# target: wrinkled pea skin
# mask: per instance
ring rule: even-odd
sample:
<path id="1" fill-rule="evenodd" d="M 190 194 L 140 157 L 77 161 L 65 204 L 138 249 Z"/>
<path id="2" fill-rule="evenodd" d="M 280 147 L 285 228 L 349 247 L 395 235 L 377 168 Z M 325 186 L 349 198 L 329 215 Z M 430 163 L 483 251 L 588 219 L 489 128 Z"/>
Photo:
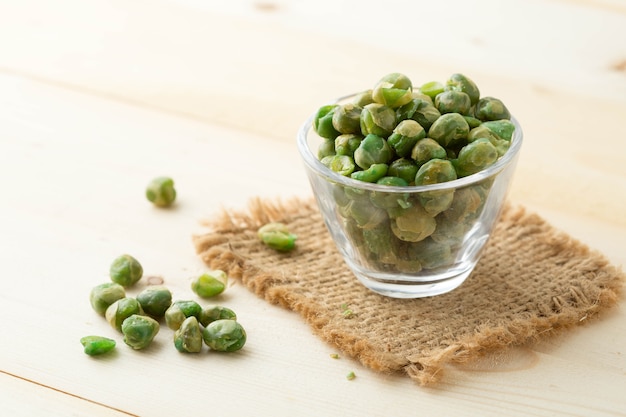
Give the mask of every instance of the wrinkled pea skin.
<path id="1" fill-rule="evenodd" d="M 385 76 L 377 82 L 372 92 L 372 97 L 375 102 L 385 105 L 393 109 L 400 107 L 409 102 L 412 98 L 412 84 L 409 78 L 402 74 L 398 73 L 393 73 Z"/>
<path id="2" fill-rule="evenodd" d="M 387 140 L 387 142 L 395 152 L 395 154 L 401 157 L 406 157 L 410 155 L 413 148 L 418 140 L 425 138 L 426 133 L 423 127 L 413 120 L 404 120 L 398 124 Z"/>
<path id="3" fill-rule="evenodd" d="M 335 155 L 331 156 L 327 156 L 320 161 L 327 167 L 333 171 L 341 175 L 345 176 L 349 176 L 353 173 L 356 168 L 356 166 L 352 157 L 345 155 Z"/>
<path id="4" fill-rule="evenodd" d="M 124 320 L 134 314 L 144 314 L 143 310 L 140 304 L 136 299 L 126 297 L 116 301 L 108 307 L 105 313 L 105 318 L 114 329 L 121 331 L 121 327 Z"/>
<path id="5" fill-rule="evenodd" d="M 125 319 L 122 325 L 122 332 L 124 336 L 123 341 L 129 346 L 136 350 L 140 350 L 148 347 L 152 342 L 158 332 L 160 327 L 158 322 L 151 317 L 139 315 L 133 315 Z"/>
<path id="6" fill-rule="evenodd" d="M 165 312 L 170 306 L 172 302 L 172 295 L 169 289 L 164 286 L 155 286 L 157 285 L 148 287 L 139 293 L 136 298 L 145 313 L 150 316 L 160 318 L 164 316 Z"/>
<path id="7" fill-rule="evenodd" d="M 471 106 L 471 101 L 468 95 L 461 91 L 449 90 L 438 94 L 435 98 L 434 104 L 441 114 L 452 113 L 458 113 L 462 115 L 469 113 Z"/>
<path id="8" fill-rule="evenodd" d="M 332 140 L 325 140 L 319 145 L 318 149 L 317 154 L 318 159 L 321 160 L 326 157 L 329 156 L 334 156 L 336 153 L 335 146 L 335 142 Z"/>
<path id="9" fill-rule="evenodd" d="M 442 183 L 457 179 L 456 171 L 453 165 L 450 161 L 442 159 L 432 159 L 420 167 L 416 176 L 415 185 L 430 185 Z M 452 202 L 454 190 L 439 190 L 420 193 L 418 198 L 425 211 L 430 215 L 433 216 L 443 211 L 448 209 Z"/>
<path id="10" fill-rule="evenodd" d="M 355 151 L 354 158 L 355 163 L 362 169 L 367 169 L 374 164 L 387 164 L 392 158 L 393 152 L 386 140 L 379 136 L 374 134 L 368 134 L 361 142 Z"/>
<path id="11" fill-rule="evenodd" d="M 442 115 L 435 121 L 429 130 L 428 135 L 427 136 L 437 141 L 442 147 L 448 147 L 467 139 L 470 130 L 467 121 L 459 113 L 448 113 Z"/>
<path id="12" fill-rule="evenodd" d="M 212 350 L 222 352 L 233 352 L 239 350 L 245 345 L 247 338 L 246 332 L 245 331 L 241 324 L 234 320 L 216 320 L 204 328 L 202 335 L 205 343 Z"/>
<path id="13" fill-rule="evenodd" d="M 314 117 L 313 124 L 315 132 L 320 136 L 324 138 L 334 140 L 340 133 L 334 128 L 333 123 L 333 117 L 334 111 L 337 105 L 327 105 L 320 108 Z"/>
<path id="14" fill-rule="evenodd" d="M 271 222 L 260 227 L 257 232 L 258 238 L 267 246 L 279 252 L 288 252 L 295 249 L 297 236 L 289 231 L 288 227 L 284 224 L 279 222 Z M 196 290 L 203 292 L 205 297 L 210 297 L 209 292 L 213 292 L 219 288 L 219 283 L 223 284 L 220 292 L 224 290 L 227 280 L 226 274 L 222 271 L 217 271 L 217 275 L 202 277 L 196 280 Z M 334 159 L 339 158 L 343 158 L 346 160 L 334 161 L 330 161 L 331 169 L 340 169 L 340 164 L 347 164 L 341 169 L 347 169 L 349 173 L 354 169 L 354 165 L 349 157 L 343 156 L 335 156 Z"/>
<path id="15" fill-rule="evenodd" d="M 227 319 L 232 320 L 237 320 L 236 313 L 232 310 L 226 307 L 217 305 L 215 306 L 208 306 L 204 307 L 200 313 L 199 318 L 200 324 L 206 327 L 212 322 L 219 320 Z"/>
<path id="16" fill-rule="evenodd" d="M 433 139 L 429 138 L 425 138 L 418 141 L 413 148 L 411 152 L 411 157 L 415 162 L 418 167 L 420 167 L 429 161 L 433 159 L 442 159 L 446 158 L 446 149 L 441 146 L 438 142 Z"/>
<path id="17" fill-rule="evenodd" d="M 494 145 L 487 138 L 480 138 L 470 143 L 462 148 L 454 164 L 458 177 L 464 177 L 479 172 L 495 163 L 499 156 L 498 151 Z"/>
<path id="18" fill-rule="evenodd" d="M 91 290 L 89 298 L 92 308 L 99 314 L 104 315 L 108 307 L 116 301 L 125 297 L 126 295 L 124 287 L 119 284 L 111 282 L 98 285 Z"/>
<path id="19" fill-rule="evenodd" d="M 503 119 L 510 119 L 510 113 L 507 108 L 502 101 L 496 98 L 490 97 L 484 97 L 479 100 L 476 105 L 474 113 L 475 117 L 483 121 L 493 121 Z"/>
<path id="20" fill-rule="evenodd" d="M 333 143 L 334 149 L 334 153 L 337 155 L 342 155 L 349 156 L 353 158 L 356 150 L 359 146 L 363 140 L 363 136 L 354 134 L 344 134 L 337 137 Z"/>
<path id="21" fill-rule="evenodd" d="M 413 184 L 416 175 L 418 170 L 418 166 L 415 161 L 409 158 L 400 158 L 393 161 L 389 166 L 387 173 L 388 176 L 392 176 L 401 178 L 409 185 Z"/>
<path id="22" fill-rule="evenodd" d="M 139 261 L 130 255 L 125 254 L 115 258 L 110 266 L 109 273 L 111 280 L 112 281 L 125 287 L 130 287 L 140 280 L 143 274 L 143 269 Z"/>
<path id="23" fill-rule="evenodd" d="M 191 282 L 191 287 L 192 291 L 202 298 L 209 298 L 221 294 L 226 288 L 228 278 L 224 271 L 218 270 L 210 271 L 199 276 Z M 263 240 L 266 234 L 259 229 L 259 237 Z M 280 242 L 284 243 L 282 238 Z M 274 237 L 274 234 L 270 235 Z"/>
<path id="24" fill-rule="evenodd" d="M 431 235 L 434 231 L 436 227 L 436 220 L 430 215 L 419 205 L 413 205 L 405 210 L 401 214 L 391 221 L 391 230 L 396 237 L 401 240 L 411 242 L 417 242 L 422 240 Z"/>
<path id="25" fill-rule="evenodd" d="M 476 140 L 485 138 L 489 140 L 494 146 L 498 152 L 498 156 L 502 156 L 509 149 L 510 145 L 510 141 L 503 139 L 499 136 L 492 130 L 483 124 L 471 130 L 468 135 L 468 142 L 472 142 Z"/>
<path id="26" fill-rule="evenodd" d="M 199 319 L 199 317 L 202 311 L 202 307 L 196 302 L 192 300 L 179 300 L 172 303 L 170 307 L 165 311 L 164 317 L 167 325 L 170 329 L 174 330 L 178 329 L 185 319 L 191 317 L 195 317 Z"/>
<path id="27" fill-rule="evenodd" d="M 154 204 L 155 206 L 163 208 L 171 206 L 174 202 L 176 198 L 176 192 L 173 179 L 166 177 L 157 177 L 150 182 L 147 187 L 145 193 L 147 200 Z"/>
<path id="28" fill-rule="evenodd" d="M 424 129 L 429 130 L 432 126 L 441 116 L 441 114 L 437 108 L 432 104 L 422 101 L 411 117 L 411 119 L 417 121 Z"/>
<path id="29" fill-rule="evenodd" d="M 364 107 L 361 113 L 360 123 L 361 133 L 364 135 L 374 134 L 375 135 L 387 137 L 391 134 L 396 125 L 396 112 L 391 108 L 379 103 L 372 103 Z"/>
<path id="30" fill-rule="evenodd" d="M 332 117 L 332 124 L 335 130 L 343 134 L 360 133 L 360 117 L 362 108 L 351 103 L 335 106 Z"/>
<path id="31" fill-rule="evenodd" d="M 446 83 L 446 89 L 456 91 L 460 91 L 468 95 L 471 101 L 471 105 L 475 105 L 479 101 L 480 97 L 480 93 L 479 89 L 475 83 L 467 77 L 465 75 L 456 73 L 450 76 Z"/>
<path id="32" fill-rule="evenodd" d="M 201 351 L 203 343 L 202 331 L 196 317 L 192 316 L 185 319 L 178 329 L 174 332 L 174 345 L 177 350 L 182 353 L 197 353 Z"/>

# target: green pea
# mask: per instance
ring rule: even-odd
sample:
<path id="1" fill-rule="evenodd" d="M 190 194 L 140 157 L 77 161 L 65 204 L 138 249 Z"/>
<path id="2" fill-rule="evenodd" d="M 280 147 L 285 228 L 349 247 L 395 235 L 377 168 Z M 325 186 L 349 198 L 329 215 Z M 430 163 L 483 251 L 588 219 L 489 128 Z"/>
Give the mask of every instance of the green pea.
<path id="1" fill-rule="evenodd" d="M 258 237 L 264 244 L 273 249 L 282 252 L 287 252 L 293 250 L 295 247 L 297 236 L 289 231 L 287 226 L 285 224 L 277 222 L 273 222 L 264 225 L 258 229 L 257 233 Z M 219 282 L 223 281 L 224 287 L 226 284 L 226 280 L 221 280 L 226 275 L 222 273 L 215 277 Z M 205 278 L 206 283 L 201 285 L 208 286 L 211 280 Z M 217 289 L 219 286 L 218 282 L 209 285 L 212 285 Z M 333 158 L 350 158 L 343 156 L 337 156 Z M 353 170 L 354 164 L 351 164 Z"/>
<path id="2" fill-rule="evenodd" d="M 333 109 L 332 122 L 334 129 L 342 134 L 356 133 L 360 133 L 360 117 L 362 110 L 362 108 L 351 103 L 339 105 Z"/>
<path id="3" fill-rule="evenodd" d="M 157 207 L 167 207 L 173 204 L 176 198 L 176 191 L 174 187 L 174 181 L 170 177 L 166 177 L 158 177 L 152 180 L 148 185 L 146 189 L 146 198 Z"/>
<path id="4" fill-rule="evenodd" d="M 204 342 L 211 350 L 223 352 L 233 352 L 239 350 L 245 345 L 247 337 L 245 330 L 241 324 L 234 320 L 217 320 L 212 322 L 206 327 L 204 329 L 202 334 Z"/>
<path id="5" fill-rule="evenodd" d="M 507 151 L 510 146 L 510 141 L 501 138 L 498 134 L 483 123 L 479 126 L 471 130 L 468 135 L 468 142 L 472 142 L 476 140 L 485 138 L 489 140 L 496 149 L 500 157 Z"/>
<path id="6" fill-rule="evenodd" d="M 225 319 L 232 320 L 236 320 L 237 317 L 234 311 L 226 307 L 220 306 L 207 306 L 202 309 L 199 316 L 199 320 L 202 325 L 206 327 L 212 322 Z"/>
<path id="7" fill-rule="evenodd" d="M 124 336 L 123 341 L 129 346 L 136 350 L 144 349 L 150 345 L 160 328 L 159 323 L 154 319 L 150 317 L 141 315 L 133 315 L 125 319 L 122 325 L 122 332 Z"/>
<path id="8" fill-rule="evenodd" d="M 423 138 L 417 142 L 411 151 L 411 157 L 415 162 L 416 166 L 419 168 L 427 162 L 433 159 L 444 159 L 446 156 L 446 149 L 441 146 L 438 142 L 433 139 L 429 138 Z"/>
<path id="9" fill-rule="evenodd" d="M 405 75 L 398 73 L 393 73 L 385 76 L 379 80 L 373 90 L 372 95 L 374 101 L 394 109 L 399 107 L 409 102 L 412 98 L 412 84 L 410 79 Z"/>
<path id="10" fill-rule="evenodd" d="M 143 269 L 141 265 L 134 257 L 125 254 L 116 258 L 111 264 L 109 273 L 112 281 L 125 287 L 130 287 L 140 280 L 143 274 Z"/>
<path id="11" fill-rule="evenodd" d="M 471 101 L 472 106 L 477 103 L 480 97 L 480 92 L 476 84 L 470 79 L 464 75 L 456 73 L 450 76 L 446 83 L 446 88 L 451 90 L 460 91 L 468 95 Z"/>
<path id="12" fill-rule="evenodd" d="M 84 353 L 90 356 L 101 355 L 111 351 L 115 348 L 116 344 L 115 340 L 100 336 L 90 335 L 92 336 L 86 336 L 80 339 L 80 343 L 84 346 Z"/>
<path id="13" fill-rule="evenodd" d="M 411 184 L 413 183 L 418 170 L 417 164 L 412 160 L 408 158 L 400 158 L 393 161 L 389 166 L 387 173 L 388 176 L 392 176 L 401 178 L 406 181 L 407 184 Z"/>
<path id="14" fill-rule="evenodd" d="M 469 125 L 462 115 L 455 113 L 448 113 L 442 115 L 433 123 L 429 130 L 428 135 L 431 138 L 435 140 L 442 146 L 446 148 L 468 138 L 469 130 Z"/>
<path id="15" fill-rule="evenodd" d="M 441 93 L 445 90 L 445 86 L 441 83 L 437 81 L 432 81 L 424 84 L 420 87 L 419 91 L 434 100 L 437 95 Z"/>
<path id="16" fill-rule="evenodd" d="M 319 146 L 317 156 L 318 154 L 318 159 L 321 160 L 325 157 L 328 156 L 332 156 L 336 154 L 335 145 L 334 141 L 332 140 L 324 140 Z"/>
<path id="17" fill-rule="evenodd" d="M 375 227 L 387 219 L 387 214 L 385 210 L 377 207 L 370 202 L 368 197 L 366 201 L 352 201 L 349 205 L 349 215 L 357 224 L 361 229 L 370 229 Z"/>
<path id="18" fill-rule="evenodd" d="M 394 235 L 401 240 L 411 242 L 418 242 L 428 237 L 435 231 L 436 225 L 435 219 L 430 215 L 419 205 L 413 205 L 405 210 L 391 222 L 391 229 Z"/>
<path id="19" fill-rule="evenodd" d="M 92 308 L 99 314 L 104 315 L 108 307 L 116 301 L 125 297 L 126 296 L 124 287 L 119 284 L 111 282 L 104 283 L 92 288 L 89 298 Z"/>
<path id="20" fill-rule="evenodd" d="M 455 165 L 456 171 L 459 177 L 467 176 L 478 172 L 494 164 L 498 158 L 498 152 L 495 146 L 487 138 L 480 138 L 470 143 L 462 148 L 454 165 Z"/>
<path id="21" fill-rule="evenodd" d="M 326 105 L 319 108 L 318 112 L 314 116 L 313 124 L 315 132 L 320 136 L 324 138 L 334 140 L 340 133 L 334 127 L 332 122 L 333 118 L 333 114 L 335 109 L 338 105 Z"/>
<path id="22" fill-rule="evenodd" d="M 392 209 L 398 206 L 402 208 L 408 207 L 412 204 L 408 201 L 409 197 L 409 193 L 397 193 L 378 191 L 372 191 L 370 195 L 370 199 L 375 206 L 386 209 Z M 385 176 L 377 181 L 376 184 L 382 185 L 403 187 L 409 185 L 407 181 L 399 177 Z"/>
<path id="23" fill-rule="evenodd" d="M 419 140 L 425 138 L 426 133 L 423 127 L 413 120 L 404 120 L 398 124 L 387 140 L 388 143 L 398 156 L 403 157 L 408 157 L 411 153 L 412 149 Z"/>
<path id="24" fill-rule="evenodd" d="M 344 134 L 337 137 L 334 142 L 334 149 L 337 155 L 343 155 L 353 157 L 356 150 L 359 146 L 363 139 L 363 136 L 355 134 Z"/>
<path id="25" fill-rule="evenodd" d="M 167 326 L 171 329 L 175 330 L 179 328 L 182 323 L 186 318 L 193 317 L 199 318 L 202 308 L 198 303 L 192 300 L 179 300 L 172 303 L 170 307 L 166 311 L 164 315 Z"/>
<path id="26" fill-rule="evenodd" d="M 429 131 L 434 123 L 441 115 L 438 109 L 432 104 L 422 101 L 411 117 L 411 118 L 419 123 L 425 130 Z"/>
<path id="27" fill-rule="evenodd" d="M 116 301 L 108 307 L 105 313 L 105 318 L 114 329 L 121 331 L 121 327 L 124 320 L 134 314 L 144 314 L 143 310 L 140 304 L 136 299 L 126 297 Z"/>
<path id="28" fill-rule="evenodd" d="M 373 134 L 368 134 L 361 142 L 359 146 L 355 151 L 354 158 L 355 163 L 362 169 L 367 169 L 374 164 L 386 164 L 393 158 L 393 151 L 385 139 L 380 136 Z"/>
<path id="29" fill-rule="evenodd" d="M 462 91 L 450 90 L 441 93 L 436 96 L 434 104 L 441 114 L 450 113 L 466 114 L 469 112 L 471 105 L 470 97 Z"/>
<path id="30" fill-rule="evenodd" d="M 192 316 L 185 319 L 180 326 L 174 333 L 174 343 L 175 347 L 179 352 L 186 353 L 197 353 L 201 351 L 203 342 L 202 333 L 200 326 L 196 317 Z"/>
<path id="31" fill-rule="evenodd" d="M 441 159 L 432 159 L 420 167 L 416 176 L 415 185 L 429 185 L 443 183 L 457 179 L 456 171 L 453 165 L 450 161 Z M 450 206 L 453 200 L 454 190 L 439 190 L 435 191 L 429 191 L 421 193 L 418 198 L 425 211 L 430 215 L 434 216 L 443 211 L 447 210 Z"/>
<path id="32" fill-rule="evenodd" d="M 482 123 L 482 121 L 474 117 L 466 115 L 463 115 L 463 117 L 466 121 L 471 129 L 472 129 L 481 125 Z"/>
<path id="33" fill-rule="evenodd" d="M 336 155 L 332 156 L 328 156 L 321 160 L 323 164 L 333 171 L 341 175 L 346 176 L 350 176 L 355 170 L 356 166 L 352 157 L 345 155 Z"/>
<path id="34" fill-rule="evenodd" d="M 370 89 L 363 91 L 362 92 L 355 95 L 351 103 L 362 108 L 369 104 L 374 103 L 374 101 L 372 95 L 372 91 L 373 90 Z"/>
<path id="35" fill-rule="evenodd" d="M 379 164 L 372 164 L 368 169 L 361 171 L 356 171 L 351 173 L 350 177 L 360 181 L 373 183 L 377 181 L 386 175 L 388 170 L 388 165 L 381 163 Z"/>
<path id="36" fill-rule="evenodd" d="M 484 126 L 496 134 L 501 138 L 505 140 L 510 141 L 512 138 L 515 129 L 515 125 L 509 120 L 505 119 L 500 119 L 502 120 L 487 121 L 483 123 Z"/>
<path id="37" fill-rule="evenodd" d="M 391 108 L 379 103 L 373 103 L 365 106 L 361 112 L 360 123 L 361 133 L 364 135 L 372 134 L 385 137 L 389 136 L 392 132 L 396 125 L 396 112 Z"/>
<path id="38" fill-rule="evenodd" d="M 490 97 L 482 97 L 477 103 L 475 109 L 475 117 L 483 121 L 493 121 L 503 119 L 510 119 L 510 113 L 507 108 L 501 100 L 496 98 Z"/>
<path id="39" fill-rule="evenodd" d="M 146 288 L 137 295 L 137 300 L 146 314 L 153 317 L 159 318 L 164 316 L 165 312 L 170 306 L 172 302 L 172 295 L 169 289 L 163 286 L 154 285 L 156 286 L 150 286 Z"/>
<path id="40" fill-rule="evenodd" d="M 223 271 L 219 270 L 213 270 L 201 275 L 192 281 L 191 288 L 194 293 L 203 298 L 209 298 L 222 293 L 225 289 L 227 284 L 228 278 L 227 274 Z"/>

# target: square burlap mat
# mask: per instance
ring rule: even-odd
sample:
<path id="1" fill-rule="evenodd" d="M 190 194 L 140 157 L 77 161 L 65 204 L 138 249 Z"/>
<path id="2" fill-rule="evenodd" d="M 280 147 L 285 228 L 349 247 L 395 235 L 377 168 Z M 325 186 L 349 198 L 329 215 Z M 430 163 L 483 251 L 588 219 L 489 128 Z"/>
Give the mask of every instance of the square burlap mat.
<path id="1" fill-rule="evenodd" d="M 459 288 L 447 294 L 421 299 L 393 299 L 376 294 L 362 286 L 347 267 L 335 247 L 313 200 L 295 199 L 283 202 L 255 198 L 246 209 L 223 211 L 207 222 L 211 232 L 193 238 L 197 252 L 210 268 L 223 270 L 270 303 L 278 304 L 299 313 L 322 338 L 370 368 L 384 372 L 402 372 L 423 385 L 440 380 L 445 364 L 470 361 L 486 352 L 516 344 L 522 344 L 583 322 L 618 302 L 625 274 L 619 269 L 610 265 L 606 258 L 521 207 L 506 207 L 473 273 Z M 287 224 L 291 232 L 298 235 L 297 248 L 289 253 L 279 253 L 261 244 L 256 235 L 257 228 L 271 221 L 279 221 Z"/>

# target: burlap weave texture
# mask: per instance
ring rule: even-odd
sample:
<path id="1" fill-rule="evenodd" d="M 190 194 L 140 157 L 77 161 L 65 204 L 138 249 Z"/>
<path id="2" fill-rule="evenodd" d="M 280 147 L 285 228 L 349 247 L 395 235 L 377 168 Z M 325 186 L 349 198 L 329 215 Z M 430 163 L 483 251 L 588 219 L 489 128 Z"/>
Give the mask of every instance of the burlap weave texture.
<path id="1" fill-rule="evenodd" d="M 507 207 L 497 225 L 474 272 L 459 288 L 447 294 L 421 299 L 394 299 L 375 294 L 361 285 L 344 263 L 328 233 L 313 200 L 294 199 L 285 202 L 257 199 L 252 200 L 247 208 L 239 211 L 225 210 L 207 222 L 211 232 L 193 237 L 197 252 L 210 268 L 223 270 L 269 302 L 298 312 L 322 338 L 370 368 L 384 372 L 403 372 L 424 386 L 439 380 L 447 363 L 464 362 L 478 357 L 483 353 L 532 340 L 577 324 L 609 307 L 618 301 L 624 278 L 623 272 L 609 263 L 606 258 L 521 207 Z M 271 221 L 282 221 L 298 236 L 296 251 L 279 253 L 262 245 L 256 235 L 257 228 Z M 343 314 L 346 307 L 353 313 Z"/>

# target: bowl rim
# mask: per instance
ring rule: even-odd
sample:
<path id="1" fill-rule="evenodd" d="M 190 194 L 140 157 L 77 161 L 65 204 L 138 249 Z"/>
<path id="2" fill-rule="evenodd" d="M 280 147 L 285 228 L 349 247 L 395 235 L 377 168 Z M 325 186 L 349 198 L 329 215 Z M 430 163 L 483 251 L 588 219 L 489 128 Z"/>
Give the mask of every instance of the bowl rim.
<path id="1" fill-rule="evenodd" d="M 336 173 L 320 162 L 309 147 L 308 138 L 311 133 L 315 134 L 312 128 L 314 118 L 317 113 L 312 113 L 299 128 L 297 134 L 297 144 L 299 152 L 304 162 L 310 169 L 330 182 L 341 184 L 345 186 L 381 192 L 391 192 L 414 193 L 454 189 L 474 184 L 497 174 L 516 160 L 523 142 L 523 131 L 517 119 L 512 114 L 510 120 L 515 126 L 510 146 L 506 153 L 502 156 L 491 166 L 474 174 L 443 183 L 427 185 L 395 186 L 383 185 L 361 181 Z M 340 97 L 334 104 L 339 103 L 356 95 L 356 94 Z"/>

